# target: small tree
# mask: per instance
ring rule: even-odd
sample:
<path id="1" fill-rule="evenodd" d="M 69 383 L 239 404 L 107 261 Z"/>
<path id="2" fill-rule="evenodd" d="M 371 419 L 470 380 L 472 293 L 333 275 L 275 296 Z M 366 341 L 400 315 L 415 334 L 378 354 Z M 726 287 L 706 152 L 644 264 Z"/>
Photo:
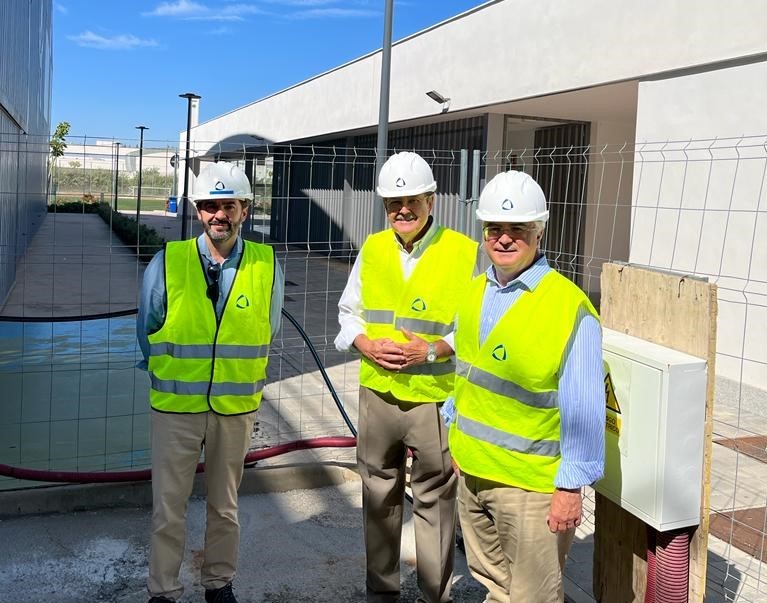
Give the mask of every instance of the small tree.
<path id="1" fill-rule="evenodd" d="M 65 138 L 69 133 L 71 125 L 68 122 L 64 121 L 59 123 L 51 137 L 49 144 L 50 148 L 50 156 L 48 176 L 48 195 L 50 195 L 52 181 L 57 165 L 57 161 L 59 157 L 63 156 L 67 145 Z"/>

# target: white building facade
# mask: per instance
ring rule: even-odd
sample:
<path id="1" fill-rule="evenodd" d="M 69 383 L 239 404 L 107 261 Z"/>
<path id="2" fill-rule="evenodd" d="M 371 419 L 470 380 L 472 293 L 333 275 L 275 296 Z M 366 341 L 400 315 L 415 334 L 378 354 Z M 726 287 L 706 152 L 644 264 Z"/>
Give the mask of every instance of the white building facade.
<path id="1" fill-rule="evenodd" d="M 648 0 L 644 2 L 495 0 L 399 41 L 392 47 L 389 148 L 421 150 L 434 167 L 440 185 L 437 218 L 476 236 L 470 194 L 499 170 L 515 167 L 529 171 L 543 184 L 552 208 L 545 248 L 553 262 L 598 300 L 600 267 L 604 261 L 622 261 L 709 278 L 720 286 L 719 370 L 731 378 L 767 389 L 767 354 L 756 349 L 756 342 L 767 339 L 767 184 L 765 180 L 767 120 L 767 4 L 743 0 L 726 3 Z M 380 50 L 192 128 L 192 146 L 198 154 L 225 156 L 224 150 L 275 156 L 270 237 L 278 241 L 310 244 L 338 240 L 355 249 L 371 229 L 375 148 L 381 64 Z M 434 90 L 447 100 L 435 102 L 427 93 Z"/>

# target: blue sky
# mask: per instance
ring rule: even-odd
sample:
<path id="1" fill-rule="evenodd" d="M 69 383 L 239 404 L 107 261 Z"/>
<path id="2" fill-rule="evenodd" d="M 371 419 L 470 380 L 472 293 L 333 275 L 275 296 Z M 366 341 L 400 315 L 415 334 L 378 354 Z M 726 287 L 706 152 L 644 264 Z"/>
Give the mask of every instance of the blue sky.
<path id="1" fill-rule="evenodd" d="M 138 139 L 137 125 L 146 125 L 145 141 L 178 141 L 178 132 L 186 128 L 186 101 L 177 95 L 189 91 L 201 95 L 200 116 L 201 122 L 241 106 L 382 47 L 385 0 L 54 0 L 54 50 L 52 128 L 62 120 L 71 123 L 70 135 L 94 138 Z M 399 0 L 394 5 L 393 36 L 394 41 L 479 5 L 481 0 Z"/>

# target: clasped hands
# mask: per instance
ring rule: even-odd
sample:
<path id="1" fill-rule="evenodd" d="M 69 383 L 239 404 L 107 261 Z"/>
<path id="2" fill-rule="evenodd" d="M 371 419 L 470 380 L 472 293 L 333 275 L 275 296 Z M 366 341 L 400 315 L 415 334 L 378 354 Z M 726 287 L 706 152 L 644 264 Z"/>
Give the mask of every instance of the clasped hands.
<path id="1" fill-rule="evenodd" d="M 383 368 L 389 370 L 396 371 L 425 362 L 428 349 L 428 342 L 402 327 L 401 331 L 408 340 L 404 342 L 396 342 L 388 338 L 371 339 L 362 333 L 354 339 L 354 345 L 363 355 Z"/>

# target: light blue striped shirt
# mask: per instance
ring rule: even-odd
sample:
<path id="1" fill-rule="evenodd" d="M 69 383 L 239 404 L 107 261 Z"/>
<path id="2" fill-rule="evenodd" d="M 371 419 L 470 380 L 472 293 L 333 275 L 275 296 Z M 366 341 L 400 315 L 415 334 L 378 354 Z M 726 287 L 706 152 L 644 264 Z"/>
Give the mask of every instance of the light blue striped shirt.
<path id="1" fill-rule="evenodd" d="M 561 448 L 561 463 L 555 479 L 555 486 L 561 488 L 577 488 L 593 483 L 602 477 L 604 468 L 605 418 L 604 377 L 601 344 L 601 328 L 598 320 L 582 308 L 576 319 L 576 327 L 567 348 L 559 383 L 558 397 L 561 422 L 560 444 Z M 505 286 L 500 286 L 492 266 L 486 271 L 487 283 L 483 300 L 480 327 L 480 344 L 484 342 L 493 328 L 524 291 L 533 291 L 546 274 L 552 270 L 544 256 L 540 256 L 533 265 Z"/>

